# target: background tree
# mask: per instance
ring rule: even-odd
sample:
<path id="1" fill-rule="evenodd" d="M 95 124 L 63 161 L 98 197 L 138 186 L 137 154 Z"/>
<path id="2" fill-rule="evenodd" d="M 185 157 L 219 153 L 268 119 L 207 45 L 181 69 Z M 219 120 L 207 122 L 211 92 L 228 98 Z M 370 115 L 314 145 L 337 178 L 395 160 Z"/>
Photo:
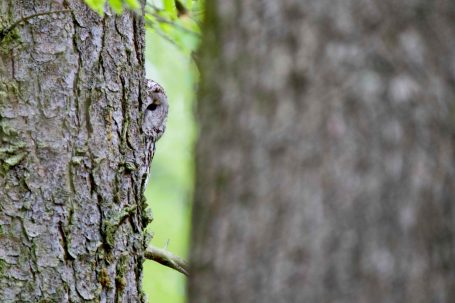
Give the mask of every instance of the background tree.
<path id="1" fill-rule="evenodd" d="M 120 16 L 108 14 L 101 18 L 81 1 L 22 1 L 3 1 L 0 6 L 3 34 L 0 44 L 0 202 L 0 302 L 142 302 L 141 281 L 143 254 L 147 241 L 143 231 L 149 219 L 144 210 L 141 166 L 145 166 L 144 140 L 140 128 L 142 121 L 141 107 L 144 100 L 144 21 L 140 14 L 126 12 Z M 24 22 L 11 28 L 11 24 L 24 18 Z M 48 12 L 66 10 L 52 15 Z M 38 13 L 43 15 L 27 18 Z"/>
<path id="2" fill-rule="evenodd" d="M 453 205 L 455 190 L 455 76 L 454 67 L 455 5 L 449 0 L 427 1 L 360 0 L 326 1 L 219 1 L 207 2 L 200 66 L 202 76 L 197 108 L 200 133 L 197 148 L 197 178 L 193 222 L 192 273 L 189 290 L 191 302 L 447 302 L 455 298 L 455 214 Z"/>

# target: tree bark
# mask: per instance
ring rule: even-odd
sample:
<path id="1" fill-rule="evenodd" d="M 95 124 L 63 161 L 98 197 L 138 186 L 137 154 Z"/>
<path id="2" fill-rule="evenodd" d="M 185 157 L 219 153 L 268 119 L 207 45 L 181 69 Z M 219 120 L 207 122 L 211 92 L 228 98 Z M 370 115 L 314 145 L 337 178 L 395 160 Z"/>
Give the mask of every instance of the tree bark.
<path id="1" fill-rule="evenodd" d="M 324 1 L 272 1 L 218 1 L 207 1 L 205 30 L 200 65 L 202 76 L 197 109 L 200 132 L 197 148 L 196 183 L 189 292 L 191 302 L 423 302 L 452 302 L 455 297 L 455 49 L 455 4 L 450 0 L 427 1 L 361 0 Z"/>
<path id="2" fill-rule="evenodd" d="M 18 20 L 38 13 L 62 10 L 70 11 L 32 17 L 14 27 L 0 42 L 0 302 L 145 302 L 141 287 L 143 255 L 147 240 L 144 229 L 150 218 L 146 215 L 142 189 L 144 167 L 147 163 L 141 126 L 144 73 L 144 25 L 142 16 L 129 12 L 119 16 L 107 13 L 103 18 L 92 12 L 81 0 L 51 1 L 7 0 L 0 3 L 2 29 Z"/>

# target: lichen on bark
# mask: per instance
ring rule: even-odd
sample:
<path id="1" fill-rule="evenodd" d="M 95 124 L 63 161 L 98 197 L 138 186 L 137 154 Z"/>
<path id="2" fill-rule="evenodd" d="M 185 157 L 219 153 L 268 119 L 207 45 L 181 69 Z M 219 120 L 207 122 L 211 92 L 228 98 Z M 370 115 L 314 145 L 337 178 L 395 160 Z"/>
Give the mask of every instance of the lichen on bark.
<path id="1" fill-rule="evenodd" d="M 142 117 L 140 110 L 144 77 L 144 26 L 141 14 L 126 12 L 120 16 L 110 14 L 100 17 L 79 0 L 53 2 L 20 0 L 1 2 L 0 15 L 8 17 L 8 23 L 42 11 L 67 10 L 71 12 L 37 16 L 27 20 L 0 42 L 0 302 L 144 302 L 141 286 L 143 254 L 146 244 L 142 179 L 137 168 L 145 162 L 144 142 L 140 125 Z"/>

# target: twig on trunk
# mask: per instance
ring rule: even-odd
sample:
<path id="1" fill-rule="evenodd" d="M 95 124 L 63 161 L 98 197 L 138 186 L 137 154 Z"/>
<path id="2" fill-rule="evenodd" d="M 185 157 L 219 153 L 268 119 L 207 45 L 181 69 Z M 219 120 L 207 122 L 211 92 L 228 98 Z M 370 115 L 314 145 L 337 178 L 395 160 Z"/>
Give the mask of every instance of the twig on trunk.
<path id="1" fill-rule="evenodd" d="M 188 276 L 188 266 L 185 260 L 179 257 L 164 249 L 157 248 L 151 245 L 146 249 L 144 254 L 145 258 L 154 261 L 178 271 L 184 275 Z"/>

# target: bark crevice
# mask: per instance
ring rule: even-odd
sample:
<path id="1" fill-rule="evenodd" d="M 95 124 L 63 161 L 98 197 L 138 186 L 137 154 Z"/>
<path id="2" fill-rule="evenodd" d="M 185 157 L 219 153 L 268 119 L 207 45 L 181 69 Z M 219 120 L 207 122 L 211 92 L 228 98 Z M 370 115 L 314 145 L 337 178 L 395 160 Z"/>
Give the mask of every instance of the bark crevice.
<path id="1" fill-rule="evenodd" d="M 142 192 L 138 191 L 143 180 L 139 169 L 127 169 L 125 163 L 129 163 L 128 167 L 140 167 L 146 163 L 144 141 L 141 136 L 140 91 L 145 75 L 142 61 L 128 58 L 142 58 L 143 54 L 131 54 L 131 49 L 143 53 L 144 35 L 138 28 L 143 27 L 142 17 L 127 11 L 121 16 L 107 14 L 102 18 L 92 11 L 80 0 L 52 3 L 52 10 L 71 10 L 66 14 L 45 14 L 29 19 L 9 32 L 0 43 L 0 187 L 0 248 L 0 278 L 0 302 L 96 302 L 144 302 L 141 287 L 142 264 L 145 247 Z M 11 20 L 50 10 L 50 6 L 42 3 L 20 0 L 6 2 L 0 5 L 0 14 Z"/>

